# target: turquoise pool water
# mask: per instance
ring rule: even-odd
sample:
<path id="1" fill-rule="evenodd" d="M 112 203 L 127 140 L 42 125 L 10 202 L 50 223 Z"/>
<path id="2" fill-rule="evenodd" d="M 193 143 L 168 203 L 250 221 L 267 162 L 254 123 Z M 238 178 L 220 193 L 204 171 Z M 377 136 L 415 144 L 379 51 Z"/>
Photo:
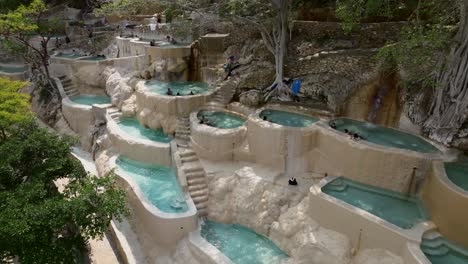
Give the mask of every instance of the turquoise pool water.
<path id="1" fill-rule="evenodd" d="M 190 95 L 190 90 L 195 94 L 204 94 L 209 92 L 212 88 L 207 83 L 197 82 L 166 82 L 156 81 L 147 81 L 145 85 L 151 91 L 165 96 L 169 87 L 173 91 L 173 95 L 177 95 L 178 92 L 182 96 L 186 95 Z"/>
<path id="2" fill-rule="evenodd" d="M 165 143 L 169 143 L 172 139 L 164 133 L 162 129 L 157 129 L 157 130 L 146 128 L 141 125 L 137 119 L 133 118 L 121 118 L 118 123 L 119 127 L 125 132 L 135 137 L 142 139 Z"/>
<path id="3" fill-rule="evenodd" d="M 421 245 L 421 249 L 426 256 L 431 262 L 433 264 L 468 264 L 468 250 L 461 247 L 453 243 L 442 237 L 438 237 L 434 239 L 423 239 Z"/>
<path id="4" fill-rule="evenodd" d="M 183 213 L 188 211 L 188 207 L 176 177 L 174 170 L 170 167 L 158 166 L 137 162 L 123 157 L 119 157 L 116 162 L 118 168 L 124 171 L 132 178 L 149 201 L 160 210 L 167 213 Z"/>
<path id="5" fill-rule="evenodd" d="M 95 61 L 100 61 L 108 59 L 105 57 L 95 56 L 91 56 L 89 57 L 80 58 L 79 60 Z"/>
<path id="6" fill-rule="evenodd" d="M 211 111 L 203 110 L 198 112 L 198 118 L 200 121 L 203 117 L 207 122 L 205 124 L 210 126 L 224 129 L 235 128 L 243 125 L 245 121 L 245 119 L 240 116 L 225 112 L 215 111 Z"/>
<path id="7" fill-rule="evenodd" d="M 353 133 L 357 133 L 369 142 L 385 146 L 427 153 L 435 153 L 440 151 L 437 148 L 425 140 L 417 136 L 407 133 L 377 125 L 370 123 L 354 120 L 342 118 L 330 121 L 330 124 L 334 123 L 337 130 L 344 132 L 345 128 Z"/>
<path id="8" fill-rule="evenodd" d="M 27 69 L 27 67 L 25 66 L 6 66 L 0 65 L 0 72 L 9 73 L 22 73 L 26 71 Z"/>
<path id="9" fill-rule="evenodd" d="M 340 177 L 321 188 L 323 192 L 347 203 L 364 210 L 404 229 L 408 229 L 418 222 L 429 219 L 424 209 L 420 200 L 415 197 L 409 197 L 405 195 L 380 188 L 375 187 L 356 182 L 342 177 Z"/>
<path id="10" fill-rule="evenodd" d="M 70 100 L 75 103 L 80 104 L 86 105 L 101 104 L 109 104 L 112 102 L 111 101 L 110 97 L 106 96 L 98 95 L 78 95 L 76 96 L 70 97 Z"/>
<path id="11" fill-rule="evenodd" d="M 64 58 L 72 59 L 76 59 L 84 56 L 80 55 L 82 54 L 76 53 L 62 53 L 55 55 L 55 57 Z"/>
<path id="12" fill-rule="evenodd" d="M 280 263 L 289 257 L 271 241 L 267 238 L 256 233 L 252 230 L 240 225 L 233 224 L 235 225 L 222 224 L 210 221 L 205 221 L 202 225 L 201 236 L 218 249 L 234 263 L 239 264 L 273 264 Z"/>
<path id="13" fill-rule="evenodd" d="M 445 163 L 444 165 L 446 173 L 449 179 L 458 186 L 465 190 L 466 191 L 468 191 L 468 162 L 453 162 L 449 163 Z"/>
<path id="14" fill-rule="evenodd" d="M 262 111 L 259 116 L 263 119 L 267 118 L 267 121 L 285 126 L 294 127 L 306 127 L 310 126 L 319 120 L 319 119 L 311 116 L 295 113 L 271 109 L 267 109 Z"/>

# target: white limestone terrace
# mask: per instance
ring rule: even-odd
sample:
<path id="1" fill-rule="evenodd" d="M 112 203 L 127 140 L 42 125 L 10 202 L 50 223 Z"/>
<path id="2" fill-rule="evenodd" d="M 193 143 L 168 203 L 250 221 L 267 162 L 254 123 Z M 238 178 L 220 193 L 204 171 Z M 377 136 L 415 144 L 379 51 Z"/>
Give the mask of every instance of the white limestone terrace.
<path id="1" fill-rule="evenodd" d="M 221 108 L 215 107 L 203 107 L 198 111 L 191 113 L 190 117 L 191 129 L 191 144 L 193 148 L 201 158 L 206 158 L 212 160 L 234 160 L 235 150 L 241 148 L 246 138 L 247 130 L 245 124 L 234 128 L 218 128 L 204 124 L 200 124 L 198 116 L 199 111 L 206 110 L 232 114 L 247 119 L 247 116 Z"/>
<path id="2" fill-rule="evenodd" d="M 193 111 L 199 108 L 209 101 L 211 97 L 219 88 L 215 88 L 205 93 L 189 96 L 171 96 L 158 94 L 153 92 L 146 87 L 146 81 L 139 81 L 136 86 L 136 111 L 138 120 L 145 126 L 156 129 L 162 127 L 166 133 L 171 134 L 175 131 L 178 118 L 188 116 Z"/>
<path id="3" fill-rule="evenodd" d="M 108 108 L 106 114 L 107 128 L 108 134 L 112 142 L 114 148 L 121 154 L 131 159 L 147 163 L 156 164 L 167 166 L 172 166 L 171 147 L 169 143 L 158 142 L 147 139 L 139 138 L 131 135 L 122 130 L 119 126 L 118 123 L 122 115 L 116 108 Z"/>
<path id="4" fill-rule="evenodd" d="M 119 168 L 116 164 L 117 156 L 112 156 L 109 161 L 110 168 L 115 168 L 115 172 L 119 177 L 117 182 L 127 193 L 127 198 L 134 215 L 133 220 L 141 225 L 146 232 L 138 235 L 143 235 L 160 245 L 169 247 L 173 246 L 188 233 L 196 229 L 197 225 L 197 211 L 193 202 L 189 195 L 185 192 L 184 197 L 188 207 L 188 211 L 179 213 L 170 213 L 162 211 L 149 201 L 135 182 L 127 173 Z"/>

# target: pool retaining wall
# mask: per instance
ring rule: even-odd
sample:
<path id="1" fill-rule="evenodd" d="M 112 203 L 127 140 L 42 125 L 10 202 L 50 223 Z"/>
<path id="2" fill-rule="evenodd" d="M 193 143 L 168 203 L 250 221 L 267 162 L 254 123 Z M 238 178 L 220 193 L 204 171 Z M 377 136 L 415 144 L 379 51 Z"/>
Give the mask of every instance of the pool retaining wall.
<path id="1" fill-rule="evenodd" d="M 154 142 L 154 141 L 137 138 L 125 133 L 119 126 L 116 120 L 108 114 L 106 114 L 107 126 L 108 133 L 114 147 L 121 154 L 131 159 L 143 162 L 165 166 L 171 166 L 172 164 L 171 150 L 170 143 Z"/>
<path id="2" fill-rule="evenodd" d="M 246 138 L 247 132 L 247 128 L 243 125 L 239 127 L 227 129 L 223 129 L 209 126 L 208 125 L 200 124 L 197 116 L 199 112 L 198 110 L 190 115 L 191 129 L 191 140 L 193 149 L 197 152 L 198 156 L 204 158 L 215 161 L 230 160 L 234 160 L 234 156 L 235 150 L 241 147 Z M 223 109 L 217 108 L 203 108 L 202 110 L 226 112 L 246 118 L 246 117 L 240 114 Z"/>
<path id="3" fill-rule="evenodd" d="M 444 163 L 440 161 L 435 161 L 432 166 L 422 188 L 421 195 L 424 205 L 428 210 L 432 220 L 436 223 L 438 230 L 444 237 L 457 243 L 464 247 L 468 248 L 468 192 L 455 185 L 447 176 L 445 170 Z"/>

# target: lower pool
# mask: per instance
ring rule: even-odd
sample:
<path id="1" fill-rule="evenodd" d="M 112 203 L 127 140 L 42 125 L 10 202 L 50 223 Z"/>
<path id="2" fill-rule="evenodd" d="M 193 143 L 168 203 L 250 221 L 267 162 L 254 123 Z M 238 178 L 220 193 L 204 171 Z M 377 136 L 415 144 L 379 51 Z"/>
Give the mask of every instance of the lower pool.
<path id="1" fill-rule="evenodd" d="M 72 59 L 76 59 L 84 56 L 80 55 L 82 54 L 76 53 L 59 53 L 55 55 L 55 57 L 62 58 Z"/>
<path id="2" fill-rule="evenodd" d="M 149 140 L 159 142 L 165 143 L 169 143 L 172 139 L 172 138 L 165 134 L 162 129 L 157 129 L 157 130 L 146 128 L 141 125 L 137 119 L 133 118 L 121 118 L 118 122 L 119 127 L 125 132 L 130 135 L 137 138 Z"/>
<path id="3" fill-rule="evenodd" d="M 177 180 L 174 169 L 162 166 L 156 166 L 127 159 L 123 157 L 119 157 L 116 162 L 118 168 L 124 171 L 138 186 L 142 192 L 151 203 L 163 212 L 170 213 L 183 213 L 188 211 L 188 206 L 186 202 L 182 191 Z"/>
<path id="4" fill-rule="evenodd" d="M 405 229 L 409 229 L 417 223 L 428 219 L 428 216 L 422 205 L 421 201 L 417 197 L 411 196 L 407 196 L 402 194 L 356 182 L 346 178 L 340 177 L 322 187 L 322 192 L 366 211 L 391 223 Z"/>
<path id="5" fill-rule="evenodd" d="M 468 264 L 468 250 L 461 247 L 449 241 L 443 237 L 440 236 L 433 239 L 423 239 L 421 245 L 421 249 L 426 256 L 432 264 Z"/>
<path id="6" fill-rule="evenodd" d="M 445 163 L 444 165 L 446 173 L 449 179 L 455 184 L 466 191 L 468 191 L 468 162 L 452 162 L 450 163 Z"/>
<path id="7" fill-rule="evenodd" d="M 89 57 L 85 57 L 78 59 L 80 60 L 95 61 L 100 61 L 108 59 L 104 56 L 87 56 Z"/>
<path id="8" fill-rule="evenodd" d="M 146 87 L 151 91 L 161 95 L 166 95 L 169 88 L 173 93 L 174 96 L 178 95 L 185 96 L 190 95 L 191 91 L 193 95 L 202 94 L 206 94 L 213 89 L 207 83 L 199 82 L 164 82 L 152 80 L 145 83 Z"/>
<path id="9" fill-rule="evenodd" d="M 103 104 L 109 104 L 112 102 L 111 101 L 110 97 L 101 95 L 76 95 L 78 96 L 74 96 L 70 97 L 70 100 L 75 103 L 80 104 L 86 105 Z"/>
<path id="10" fill-rule="evenodd" d="M 203 111 L 199 111 L 198 116 L 197 116 L 199 120 L 204 120 L 204 124 L 214 127 L 225 129 L 235 128 L 243 125 L 245 121 L 245 119 L 240 116 L 226 112 L 219 111 L 215 111 L 201 110 Z"/>
<path id="11" fill-rule="evenodd" d="M 306 127 L 310 126 L 319 120 L 319 119 L 312 116 L 305 115 L 296 113 L 277 110 L 270 109 L 266 109 L 261 112 L 259 116 L 264 120 L 281 125 L 285 126 L 294 127 Z"/>
<path id="12" fill-rule="evenodd" d="M 218 249 L 235 264 L 271 264 L 280 263 L 289 257 L 271 241 L 267 238 L 256 233 L 252 230 L 240 225 L 232 224 L 223 224 L 210 221 L 205 221 L 202 225 L 201 232 L 201 236 Z"/>
<path id="13" fill-rule="evenodd" d="M 23 73 L 23 72 L 27 71 L 28 68 L 25 66 L 10 66 L 0 65 L 0 72 L 9 73 Z"/>
<path id="14" fill-rule="evenodd" d="M 329 125 L 342 132 L 348 131 L 351 133 L 356 133 L 362 137 L 367 141 L 372 143 L 389 147 L 404 149 L 426 153 L 436 153 L 440 151 L 437 148 L 425 140 L 415 135 L 366 122 L 343 118 L 332 120 Z"/>

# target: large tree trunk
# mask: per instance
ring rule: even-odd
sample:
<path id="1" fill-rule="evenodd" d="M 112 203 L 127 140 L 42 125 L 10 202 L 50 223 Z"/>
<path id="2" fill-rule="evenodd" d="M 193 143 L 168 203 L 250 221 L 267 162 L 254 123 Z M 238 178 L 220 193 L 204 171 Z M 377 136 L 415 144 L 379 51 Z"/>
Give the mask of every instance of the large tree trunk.
<path id="1" fill-rule="evenodd" d="M 461 17 L 460 26 L 454 42 L 455 43 L 445 64 L 438 78 L 438 84 L 434 93 L 435 94 L 429 119 L 425 123 L 425 127 L 429 132 L 431 138 L 447 145 L 450 144 L 467 118 L 468 102 L 468 19 L 465 18 L 468 13 L 468 0 L 464 0 L 461 9 Z"/>

